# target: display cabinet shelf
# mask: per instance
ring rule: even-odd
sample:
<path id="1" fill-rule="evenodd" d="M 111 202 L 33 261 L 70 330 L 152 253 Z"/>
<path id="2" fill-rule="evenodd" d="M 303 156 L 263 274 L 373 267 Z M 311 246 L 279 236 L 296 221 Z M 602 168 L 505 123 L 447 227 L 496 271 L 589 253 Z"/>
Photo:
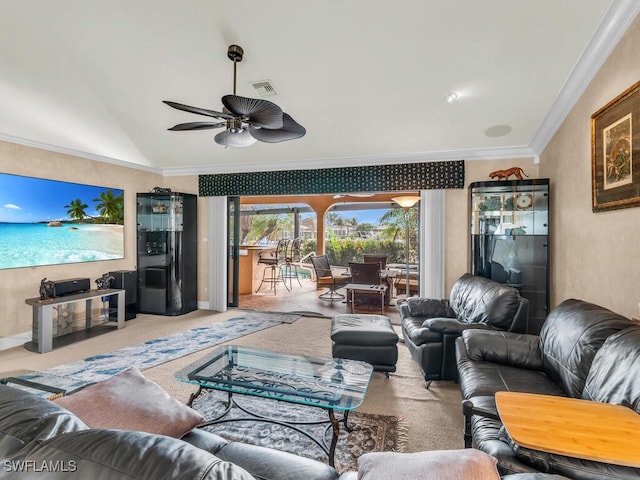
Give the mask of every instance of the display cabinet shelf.
<path id="1" fill-rule="evenodd" d="M 530 302 L 528 332 L 537 334 L 549 310 L 549 179 L 528 179 L 526 180 L 474 182 L 469 187 L 470 237 L 470 272 L 518 288 L 520 294 Z"/>
<path id="2" fill-rule="evenodd" d="M 137 210 L 138 312 L 168 315 L 180 315 L 197 309 L 197 196 L 190 194 L 168 192 L 170 193 L 137 193 Z"/>

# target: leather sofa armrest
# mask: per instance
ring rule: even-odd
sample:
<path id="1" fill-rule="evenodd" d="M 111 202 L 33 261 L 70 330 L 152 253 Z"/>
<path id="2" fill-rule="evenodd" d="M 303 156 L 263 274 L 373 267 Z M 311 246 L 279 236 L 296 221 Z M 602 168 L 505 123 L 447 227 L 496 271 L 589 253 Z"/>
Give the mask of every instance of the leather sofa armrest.
<path id="1" fill-rule="evenodd" d="M 200 448 L 215 454 L 219 459 L 237 465 L 248 472 L 257 479 L 264 480 L 337 480 L 339 476 L 336 470 L 325 463 L 286 452 L 239 442 L 228 441 L 214 434 L 199 429 L 195 429 L 182 439 Z"/>
<path id="2" fill-rule="evenodd" d="M 463 400 L 462 403 L 462 409 L 464 417 L 464 442 L 465 448 L 471 448 L 473 443 L 471 422 L 474 415 L 477 415 L 499 421 L 500 419 L 498 414 L 494 396 L 479 396 Z"/>
<path id="3" fill-rule="evenodd" d="M 494 396 L 481 396 L 477 397 L 473 397 L 462 401 L 462 406 L 464 416 L 478 415 L 496 420 L 500 420 L 499 414 L 498 414 Z"/>
<path id="4" fill-rule="evenodd" d="M 422 326 L 431 330 L 439 332 L 443 334 L 452 335 L 460 335 L 464 331 L 468 329 L 486 330 L 493 328 L 488 325 L 480 323 L 470 323 L 462 322 L 454 318 L 445 318 L 439 317 L 437 318 L 431 318 L 424 321 Z"/>
<path id="5" fill-rule="evenodd" d="M 358 477 L 358 473 L 353 471 L 349 471 L 351 472 L 346 472 L 340 475 L 339 480 L 357 480 Z"/>
<path id="6" fill-rule="evenodd" d="M 401 318 L 408 316 L 430 318 L 440 317 L 449 318 L 455 318 L 455 312 L 450 308 L 448 299 L 433 299 L 421 297 L 410 297 L 407 301 L 399 307 Z"/>
<path id="7" fill-rule="evenodd" d="M 570 480 L 570 478 L 559 475 L 543 473 L 539 473 L 525 473 L 513 474 L 507 475 L 502 477 L 502 480 Z"/>
<path id="8" fill-rule="evenodd" d="M 486 330 L 477 330 L 465 330 L 462 334 L 464 345 L 469 358 L 474 361 L 485 361 L 534 370 L 542 370 L 542 354 L 539 343 L 539 337 L 535 335 L 520 334 L 509 332 Z"/>

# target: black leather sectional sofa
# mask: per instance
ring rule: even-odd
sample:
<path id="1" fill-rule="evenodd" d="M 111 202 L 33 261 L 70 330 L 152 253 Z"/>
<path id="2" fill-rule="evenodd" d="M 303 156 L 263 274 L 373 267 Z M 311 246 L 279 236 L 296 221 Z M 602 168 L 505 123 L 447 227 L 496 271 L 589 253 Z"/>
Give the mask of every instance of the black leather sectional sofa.
<path id="1" fill-rule="evenodd" d="M 399 306 L 404 341 L 414 359 L 421 367 L 425 380 L 457 380 L 457 373 L 455 350 L 455 341 L 464 330 L 472 329 L 491 330 L 501 330 L 515 332 L 526 332 L 529 302 L 520 296 L 517 290 L 486 278 L 476 276 L 466 273 L 457 280 L 451 290 L 449 299 L 433 299 L 418 297 L 410 297 L 407 302 Z"/>
<path id="2" fill-rule="evenodd" d="M 358 472 L 353 471 L 340 474 L 333 468 L 320 462 L 277 450 L 235 442 L 230 442 L 217 435 L 198 429 L 192 430 L 180 439 L 137 431 L 96 429 L 90 429 L 74 414 L 53 402 L 12 386 L 0 385 L 0 480 L 65 480 L 70 478 L 100 480 L 179 480 L 188 479 L 211 480 L 357 480 Z M 502 480 L 561 480 L 561 477 L 532 474 L 506 476 Z"/>
<path id="3" fill-rule="evenodd" d="M 572 299 L 563 302 L 553 310 L 545 321 L 539 336 L 482 330 L 465 331 L 455 344 L 466 425 L 465 442 L 496 457 L 502 474 L 524 472 L 544 472 L 560 474 L 575 480 L 625 480 L 640 479 L 640 469 L 573 458 L 524 448 L 514 443 L 503 428 L 496 410 L 494 395 L 499 391 L 512 391 L 571 397 L 626 406 L 640 413 L 640 324 L 600 306 L 580 300 Z M 638 444 L 628 448 L 640 448 Z"/>

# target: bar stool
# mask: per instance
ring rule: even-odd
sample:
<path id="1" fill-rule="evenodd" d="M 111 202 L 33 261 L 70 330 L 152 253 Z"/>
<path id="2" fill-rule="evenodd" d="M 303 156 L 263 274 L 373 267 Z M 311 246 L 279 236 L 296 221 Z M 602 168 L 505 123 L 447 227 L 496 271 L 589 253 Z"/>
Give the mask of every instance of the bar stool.
<path id="1" fill-rule="evenodd" d="M 298 237 L 289 242 L 288 252 L 285 259 L 285 264 L 281 268 L 281 274 L 284 279 L 289 281 L 289 290 L 292 290 L 292 279 L 295 278 L 298 282 L 299 286 L 302 286 L 299 276 L 298 266 L 301 260 L 301 246 L 302 238 Z"/>
<path id="2" fill-rule="evenodd" d="M 259 255 L 258 260 L 258 265 L 262 264 L 268 267 L 264 270 L 261 282 L 255 293 L 258 293 L 265 282 L 271 285 L 276 296 L 277 292 L 276 288 L 278 283 L 282 282 L 286 289 L 290 292 L 290 288 L 287 285 L 284 277 L 280 273 L 281 266 L 285 264 L 288 248 L 289 240 L 282 239 L 284 240 L 279 240 L 275 250 L 262 251 Z"/>

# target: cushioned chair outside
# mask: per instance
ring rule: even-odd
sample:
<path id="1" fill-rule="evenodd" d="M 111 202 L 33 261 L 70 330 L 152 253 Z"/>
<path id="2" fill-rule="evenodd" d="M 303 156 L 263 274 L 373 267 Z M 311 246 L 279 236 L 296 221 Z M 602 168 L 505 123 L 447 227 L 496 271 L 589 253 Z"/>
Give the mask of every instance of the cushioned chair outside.
<path id="1" fill-rule="evenodd" d="M 320 299 L 330 301 L 341 300 L 345 299 L 345 295 L 337 292 L 336 290 L 343 287 L 351 281 L 351 277 L 347 275 L 334 275 L 331 268 L 327 255 L 318 255 L 310 257 L 316 276 L 316 284 L 318 288 L 327 288 L 328 290 L 319 296 Z"/>
<path id="2" fill-rule="evenodd" d="M 387 259 L 389 257 L 385 254 L 363 254 L 363 262 L 368 263 L 380 263 L 381 270 L 386 270 L 387 264 Z"/>
<path id="3" fill-rule="evenodd" d="M 387 267 L 387 262 L 388 254 L 363 254 L 363 262 L 368 263 L 379 263 L 381 271 L 386 271 Z M 382 285 L 386 285 L 389 287 L 385 293 L 385 305 L 389 305 L 391 298 L 393 282 L 389 282 L 388 275 L 386 272 L 380 274 L 380 282 Z"/>

